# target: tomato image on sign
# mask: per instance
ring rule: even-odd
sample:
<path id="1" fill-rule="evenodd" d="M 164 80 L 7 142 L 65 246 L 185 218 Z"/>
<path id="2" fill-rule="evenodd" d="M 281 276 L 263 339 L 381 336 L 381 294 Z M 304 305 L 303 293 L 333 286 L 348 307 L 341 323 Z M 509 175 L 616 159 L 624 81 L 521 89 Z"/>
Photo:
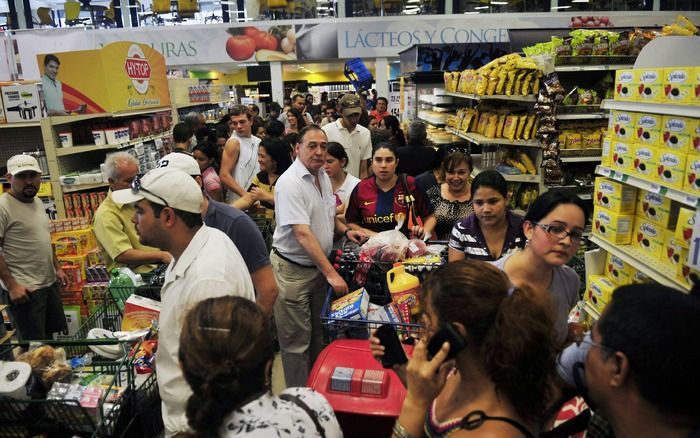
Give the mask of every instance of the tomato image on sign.
<path id="1" fill-rule="evenodd" d="M 149 80 L 151 76 L 151 68 L 149 63 L 140 47 L 133 45 L 129 48 L 127 57 L 125 60 L 124 68 L 127 75 L 131 81 L 134 87 L 139 94 L 146 94 L 149 87 Z"/>

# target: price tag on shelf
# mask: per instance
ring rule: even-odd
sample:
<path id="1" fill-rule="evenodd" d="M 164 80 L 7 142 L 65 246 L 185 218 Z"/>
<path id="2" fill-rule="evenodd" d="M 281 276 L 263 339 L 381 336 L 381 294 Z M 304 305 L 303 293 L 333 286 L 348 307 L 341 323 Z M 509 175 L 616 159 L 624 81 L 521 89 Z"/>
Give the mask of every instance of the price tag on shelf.
<path id="1" fill-rule="evenodd" d="M 600 166 L 598 169 L 598 173 L 604 176 L 608 177 L 610 176 L 612 172 L 609 168 Z"/>
<path id="2" fill-rule="evenodd" d="M 160 149 L 163 145 L 163 138 L 161 137 L 159 137 L 154 139 L 154 143 L 156 147 L 156 148 Z"/>
<path id="3" fill-rule="evenodd" d="M 696 270 L 700 270 L 700 210 L 698 210 L 694 217 L 693 230 L 690 242 L 691 242 L 687 262 L 689 267 Z"/>
<path id="4" fill-rule="evenodd" d="M 624 174 L 617 172 L 611 172 L 612 174 L 612 178 L 620 182 L 626 182 L 628 177 L 626 174 Z"/>
<path id="5" fill-rule="evenodd" d="M 651 183 L 649 187 L 649 191 L 658 194 L 665 195 L 667 191 L 667 188 L 655 183 Z"/>
<path id="6" fill-rule="evenodd" d="M 696 206 L 694 207 L 699 207 L 698 203 L 699 199 L 697 197 L 689 195 L 686 195 L 685 198 L 684 202 L 689 205 Z"/>

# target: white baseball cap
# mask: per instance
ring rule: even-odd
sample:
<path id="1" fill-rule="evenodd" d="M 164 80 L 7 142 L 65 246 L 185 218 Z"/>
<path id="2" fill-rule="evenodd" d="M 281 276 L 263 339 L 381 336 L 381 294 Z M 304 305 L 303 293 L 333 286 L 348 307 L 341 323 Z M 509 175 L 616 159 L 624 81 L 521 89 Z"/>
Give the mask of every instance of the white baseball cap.
<path id="1" fill-rule="evenodd" d="M 201 176 L 201 172 L 197 160 L 188 154 L 177 152 L 173 152 L 166 155 L 159 160 L 157 167 L 160 168 L 176 169 L 184 172 L 191 176 Z"/>
<path id="2" fill-rule="evenodd" d="M 16 155 L 8 159 L 7 164 L 7 171 L 10 175 L 14 176 L 22 172 L 29 171 L 33 171 L 41 173 L 42 171 L 37 160 L 33 156 L 22 154 Z"/>
<path id="3" fill-rule="evenodd" d="M 192 213 L 201 213 L 203 198 L 200 186 L 191 176 L 179 169 L 163 167 L 154 169 L 145 174 L 142 178 L 137 177 L 132 181 L 132 188 L 114 191 L 111 196 L 115 202 L 121 204 L 131 204 L 146 199 L 157 204 L 167 206 L 179 210 Z"/>

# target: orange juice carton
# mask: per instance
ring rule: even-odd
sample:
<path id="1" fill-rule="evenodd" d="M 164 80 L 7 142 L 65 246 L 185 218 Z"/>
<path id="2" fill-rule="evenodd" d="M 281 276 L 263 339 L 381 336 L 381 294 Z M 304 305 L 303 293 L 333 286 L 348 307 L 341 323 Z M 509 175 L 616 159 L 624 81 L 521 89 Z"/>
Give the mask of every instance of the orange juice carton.
<path id="1" fill-rule="evenodd" d="M 638 77 L 636 71 L 632 69 L 616 70 L 615 81 L 614 100 L 625 101 L 633 101 L 637 99 Z"/>
<path id="2" fill-rule="evenodd" d="M 631 214 L 635 211 L 637 192 L 636 188 L 613 180 L 608 178 L 600 177 L 596 177 L 594 184 L 595 196 L 595 204 L 608 210 L 616 213 Z"/>
<path id="3" fill-rule="evenodd" d="M 612 153 L 611 150 L 611 144 L 612 142 L 610 138 L 606 136 L 602 140 L 601 144 L 602 152 L 601 161 L 601 165 L 606 167 L 610 167 Z"/>
<path id="4" fill-rule="evenodd" d="M 612 147 L 612 157 L 610 165 L 612 169 L 620 171 L 624 173 L 629 173 L 633 159 L 632 156 L 632 148 L 630 144 L 618 141 L 614 141 Z"/>
<path id="5" fill-rule="evenodd" d="M 681 207 L 678 214 L 678 218 L 675 230 L 674 239 L 677 244 L 685 248 L 690 248 L 690 241 L 692 237 L 693 229 L 695 222 L 695 210 L 685 207 Z"/>
<path id="6" fill-rule="evenodd" d="M 648 220 L 666 229 L 674 228 L 678 213 L 678 204 L 673 203 L 669 198 L 650 191 L 640 190 L 637 199 L 637 206 L 635 214 Z"/>
<path id="7" fill-rule="evenodd" d="M 632 245 L 641 249 L 649 258 L 657 260 L 661 259 L 663 248 L 665 232 L 665 229 L 643 217 L 636 216 L 632 241 Z"/>
<path id="8" fill-rule="evenodd" d="M 635 133 L 636 137 L 636 142 L 651 145 L 661 145 L 663 122 L 663 116 L 655 114 L 641 114 L 637 117 Z"/>
<path id="9" fill-rule="evenodd" d="M 122 326 L 122 331 L 132 331 L 150 327 L 153 321 L 159 320 L 160 308 L 160 302 L 133 294 L 125 302 L 123 315 Z"/>
<path id="10" fill-rule="evenodd" d="M 616 286 L 611 280 L 601 275 L 589 275 L 589 286 L 585 298 L 588 303 L 599 312 L 602 312 L 611 299 Z"/>
<path id="11" fill-rule="evenodd" d="M 637 94 L 637 100 L 645 102 L 658 102 L 664 100 L 663 89 L 663 83 L 664 75 L 663 69 L 655 69 L 646 68 L 642 69 L 637 69 L 636 74 L 638 79 Z"/>
<path id="12" fill-rule="evenodd" d="M 660 151 L 656 148 L 646 144 L 634 144 L 632 147 L 632 154 L 633 160 L 630 172 L 632 175 L 651 181 L 656 180 L 656 169 Z"/>
<path id="13" fill-rule="evenodd" d="M 627 111 L 612 110 L 611 112 L 608 130 L 611 134 L 613 139 L 631 142 L 635 137 L 635 131 L 638 115 L 639 114 Z"/>
<path id="14" fill-rule="evenodd" d="M 663 117 L 662 143 L 666 147 L 670 149 L 690 152 L 694 151 L 691 141 L 692 139 L 692 134 L 691 130 L 694 126 L 694 120 L 690 118 L 680 117 L 667 115 Z"/>
<path id="15" fill-rule="evenodd" d="M 369 305 L 369 295 L 364 288 L 360 288 L 360 289 L 341 297 L 332 302 L 330 307 L 329 318 L 336 319 L 365 319 L 366 317 Z"/>
<path id="16" fill-rule="evenodd" d="M 662 254 L 662 258 L 666 263 L 668 265 L 674 267 L 677 273 L 680 265 L 685 264 L 687 260 L 688 253 L 688 249 L 684 248 L 675 241 L 675 236 L 673 230 L 666 230 L 664 240 L 664 251 Z"/>
<path id="17" fill-rule="evenodd" d="M 676 67 L 664 69 L 664 80 L 663 84 L 664 90 L 664 98 L 661 102 L 677 104 L 691 104 L 695 100 L 694 79 L 694 69 L 691 67 Z"/>
<path id="18" fill-rule="evenodd" d="M 633 267 L 620 258 L 611 253 L 608 253 L 606 260 L 605 276 L 611 281 L 617 285 L 623 285 L 630 284 L 634 269 Z"/>
<path id="19" fill-rule="evenodd" d="M 700 196 L 700 154 L 696 153 L 692 153 L 687 156 L 683 190 L 694 196 Z"/>
<path id="20" fill-rule="evenodd" d="M 677 152 L 672 150 L 664 149 L 659 156 L 657 169 L 658 181 L 663 185 L 670 188 L 682 189 L 685 178 L 685 166 L 687 157 L 686 153 Z"/>
<path id="21" fill-rule="evenodd" d="M 595 205 L 593 217 L 593 233 L 610 242 L 616 244 L 629 244 L 632 237 L 633 224 L 634 216 L 616 213 Z"/>

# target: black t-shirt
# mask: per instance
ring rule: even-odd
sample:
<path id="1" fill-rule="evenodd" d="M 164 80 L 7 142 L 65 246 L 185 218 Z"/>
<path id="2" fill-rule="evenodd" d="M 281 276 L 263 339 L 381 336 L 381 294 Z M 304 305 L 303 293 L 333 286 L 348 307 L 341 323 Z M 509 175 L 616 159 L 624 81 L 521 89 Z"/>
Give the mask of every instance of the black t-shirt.
<path id="1" fill-rule="evenodd" d="M 404 173 L 414 177 L 424 172 L 432 170 L 436 152 L 432 146 L 427 146 L 419 144 L 408 144 L 408 145 L 397 148 L 397 156 L 398 160 L 397 174 Z"/>

